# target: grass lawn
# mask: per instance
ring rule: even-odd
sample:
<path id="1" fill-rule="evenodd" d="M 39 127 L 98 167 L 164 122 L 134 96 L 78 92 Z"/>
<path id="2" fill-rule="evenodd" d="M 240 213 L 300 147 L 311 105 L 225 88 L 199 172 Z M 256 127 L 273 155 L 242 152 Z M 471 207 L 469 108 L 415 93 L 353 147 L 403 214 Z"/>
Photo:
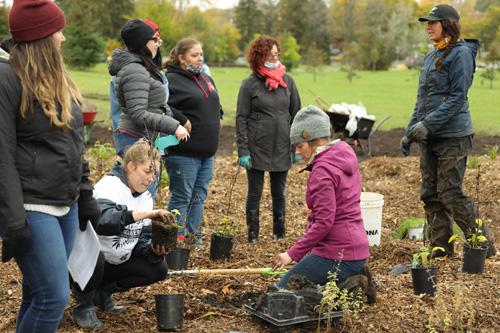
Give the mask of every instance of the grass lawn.
<path id="1" fill-rule="evenodd" d="M 418 77 L 418 73 L 414 71 L 359 72 L 357 77 L 351 83 L 347 80 L 344 72 L 334 71 L 326 67 L 316 75 L 318 76 L 314 83 L 312 74 L 300 68 L 291 73 L 297 84 L 302 101 L 302 105 L 314 104 L 314 97 L 319 96 L 329 103 L 363 103 L 367 109 L 369 114 L 374 114 L 379 120 L 386 115 L 391 115 L 390 119 L 384 123 L 381 129 L 387 129 L 405 127 L 412 112 L 415 101 Z M 482 84 L 482 79 L 477 72 L 473 86 L 469 93 L 469 99 L 475 132 L 500 135 L 500 78 L 494 82 L 494 89 L 489 89 L 489 83 Z M 224 123 L 228 125 L 235 125 L 236 101 L 241 81 L 250 73 L 248 68 L 222 68 L 212 67 L 211 71 L 218 89 L 225 114 Z M 84 94 L 95 94 L 109 96 L 109 76 L 106 64 L 100 64 L 90 70 L 84 71 L 71 71 L 71 74 Z M 98 120 L 103 120 L 109 124 L 109 101 L 99 99 L 88 99 L 88 101 L 97 105 L 99 110 Z"/>

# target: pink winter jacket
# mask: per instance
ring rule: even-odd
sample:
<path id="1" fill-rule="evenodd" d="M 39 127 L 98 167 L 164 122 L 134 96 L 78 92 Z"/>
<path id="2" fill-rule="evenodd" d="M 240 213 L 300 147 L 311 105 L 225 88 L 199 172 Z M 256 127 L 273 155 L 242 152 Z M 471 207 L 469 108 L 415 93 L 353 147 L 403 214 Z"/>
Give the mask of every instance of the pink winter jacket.
<path id="1" fill-rule="evenodd" d="M 337 143 L 316 155 L 313 161 L 307 169 L 311 171 L 308 179 L 306 197 L 306 204 L 310 210 L 305 234 L 289 249 L 288 254 L 296 262 L 300 261 L 306 254 L 310 252 L 315 255 L 326 258 L 341 260 L 361 260 L 369 257 L 369 249 L 368 240 L 361 215 L 360 203 L 361 185 L 361 178 L 356 155 L 350 146 L 342 141 Z"/>

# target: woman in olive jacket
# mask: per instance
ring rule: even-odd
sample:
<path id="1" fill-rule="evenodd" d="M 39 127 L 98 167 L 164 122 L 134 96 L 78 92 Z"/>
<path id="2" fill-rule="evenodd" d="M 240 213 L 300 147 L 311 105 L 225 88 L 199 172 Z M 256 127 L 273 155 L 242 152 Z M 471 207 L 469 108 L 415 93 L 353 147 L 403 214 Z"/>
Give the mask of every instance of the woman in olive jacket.
<path id="1" fill-rule="evenodd" d="M 427 23 L 426 30 L 435 47 L 425 56 L 420 75 L 418 93 L 413 113 L 401 142 L 401 148 L 404 155 L 410 155 L 410 143 L 415 142 L 420 143 L 421 196 L 429 225 L 428 230 L 431 247 L 438 246 L 444 248 L 444 252 L 439 251 L 432 255 L 441 256 L 445 255 L 454 256 L 454 245 L 447 242 L 453 233 L 452 226 L 453 222 L 459 226 L 468 240 L 476 227 L 475 222 L 478 214 L 471 199 L 463 193 L 462 187 L 467 161 L 467 155 L 471 152 L 473 131 L 468 99 L 468 91 L 472 84 L 475 70 L 475 57 L 480 44 L 476 40 L 460 40 L 459 13 L 451 6 L 444 4 L 435 6 L 428 15 L 419 18 L 419 21 Z M 488 257 L 496 253 L 493 236 L 483 223 L 482 231 L 488 240 Z"/>
<path id="2" fill-rule="evenodd" d="M 246 216 L 248 228 L 248 242 L 256 242 L 259 237 L 259 206 L 263 188 L 264 172 L 269 171 L 270 177 L 273 212 L 273 235 L 275 239 L 285 237 L 285 189 L 287 174 L 292 164 L 292 153 L 290 141 L 290 128 L 294 115 L 300 108 L 300 98 L 294 80 L 285 73 L 286 69 L 279 61 L 279 42 L 274 38 L 267 36 L 260 36 L 253 42 L 247 56 L 252 71 L 251 75 L 242 82 L 238 96 L 236 124 L 237 129 L 238 163 L 247 169 L 248 189 L 246 208 Z"/>

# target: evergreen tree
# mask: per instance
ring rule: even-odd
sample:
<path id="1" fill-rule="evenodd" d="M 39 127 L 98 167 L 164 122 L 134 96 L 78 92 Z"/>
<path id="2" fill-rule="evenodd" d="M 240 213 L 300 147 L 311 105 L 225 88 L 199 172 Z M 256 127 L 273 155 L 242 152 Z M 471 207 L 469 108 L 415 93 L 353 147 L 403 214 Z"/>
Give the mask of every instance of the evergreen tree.
<path id="1" fill-rule="evenodd" d="M 311 2 L 317 0 L 281 0 L 278 5 L 278 25 L 279 31 L 287 31 L 295 38 L 300 46 L 302 51 L 305 52 L 307 48 L 311 43 L 310 36 L 311 26 L 317 22 L 312 22 L 306 15 L 307 9 L 311 6 Z"/>
<path id="2" fill-rule="evenodd" d="M 105 43 L 100 34 L 96 32 L 99 21 L 95 20 L 92 14 L 98 7 L 96 3 L 92 1 L 80 1 L 60 0 L 59 3 L 63 9 L 67 18 L 67 25 L 64 31 L 66 41 L 62 47 L 65 58 L 69 65 L 81 69 L 85 69 L 91 67 L 99 62 L 103 60 Z"/>
<path id="3" fill-rule="evenodd" d="M 235 24 L 239 31 L 240 31 L 241 37 L 239 45 L 242 50 L 252 39 L 254 35 L 262 32 L 263 28 L 262 18 L 263 14 L 258 5 L 256 0 L 240 0 L 235 8 Z"/>
<path id="4" fill-rule="evenodd" d="M 66 41 L 63 45 L 63 50 L 65 58 L 70 66 L 80 69 L 86 69 L 91 67 L 103 60 L 105 43 L 99 34 L 88 29 L 79 27 L 74 25 L 70 25 L 65 29 Z"/>

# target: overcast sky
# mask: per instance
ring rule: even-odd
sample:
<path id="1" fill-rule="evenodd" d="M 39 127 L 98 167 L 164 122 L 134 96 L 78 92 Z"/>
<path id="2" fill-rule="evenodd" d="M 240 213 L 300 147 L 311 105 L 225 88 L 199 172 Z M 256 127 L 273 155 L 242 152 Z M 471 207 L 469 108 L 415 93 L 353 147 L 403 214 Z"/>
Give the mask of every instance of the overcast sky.
<path id="1" fill-rule="evenodd" d="M 238 2 L 238 0 L 213 0 L 212 3 L 211 7 L 214 7 L 224 9 L 230 8 L 235 6 Z M 191 0 L 191 4 L 194 5 L 198 5 L 202 3 L 202 1 L 198 0 Z M 12 0 L 6 0 L 7 4 L 12 4 Z M 207 6 L 203 6 L 204 9 Z"/>

